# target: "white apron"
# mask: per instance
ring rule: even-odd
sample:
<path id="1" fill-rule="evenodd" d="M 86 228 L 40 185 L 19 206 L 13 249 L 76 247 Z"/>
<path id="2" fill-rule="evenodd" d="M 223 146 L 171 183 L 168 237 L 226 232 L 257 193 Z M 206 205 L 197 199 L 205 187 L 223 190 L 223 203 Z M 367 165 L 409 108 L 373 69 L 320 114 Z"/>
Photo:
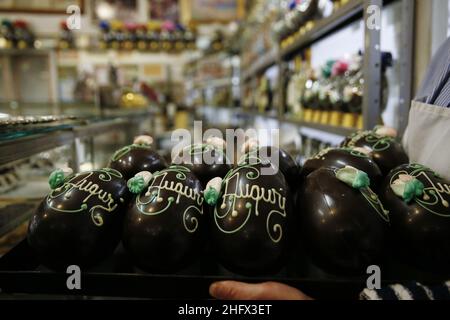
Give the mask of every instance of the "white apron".
<path id="1" fill-rule="evenodd" d="M 432 169 L 450 182 L 450 108 L 441 107 L 413 101 L 409 117 L 409 123 L 403 139 L 403 144 L 409 156 L 411 163 L 416 163 L 424 165 Z"/>

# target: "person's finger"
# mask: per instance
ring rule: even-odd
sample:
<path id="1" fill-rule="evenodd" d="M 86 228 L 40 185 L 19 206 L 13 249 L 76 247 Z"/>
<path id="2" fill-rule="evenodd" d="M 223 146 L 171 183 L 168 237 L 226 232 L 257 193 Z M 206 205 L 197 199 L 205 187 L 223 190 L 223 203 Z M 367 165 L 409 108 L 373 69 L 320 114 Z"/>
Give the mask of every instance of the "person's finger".
<path id="1" fill-rule="evenodd" d="M 223 300 L 311 300 L 311 298 L 295 288 L 279 283 L 273 282 L 269 282 L 258 284 L 250 284 L 232 281 L 224 281 L 213 283 L 210 287 L 210 294 L 215 298 Z"/>

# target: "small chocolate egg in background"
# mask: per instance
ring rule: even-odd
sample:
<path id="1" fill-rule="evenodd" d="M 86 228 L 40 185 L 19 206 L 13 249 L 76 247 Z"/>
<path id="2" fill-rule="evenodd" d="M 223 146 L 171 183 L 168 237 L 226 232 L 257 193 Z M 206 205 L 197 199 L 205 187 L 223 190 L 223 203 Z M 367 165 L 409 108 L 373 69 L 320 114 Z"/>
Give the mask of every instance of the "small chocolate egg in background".
<path id="1" fill-rule="evenodd" d="M 187 168 L 183 166 L 172 166 L 153 175 L 149 185 L 144 191 L 136 196 L 132 201 L 125 217 L 123 240 L 124 247 L 136 265 L 141 269 L 152 272 L 165 273 L 175 272 L 187 266 L 202 252 L 204 239 L 204 222 L 202 185 L 195 175 Z"/>
<path id="2" fill-rule="evenodd" d="M 312 259 L 315 265 L 328 273 L 336 275 L 361 275 L 365 273 L 368 266 L 380 262 L 382 255 L 389 224 L 389 217 L 379 200 L 376 194 L 367 188 L 361 189 L 355 189 L 335 177 L 339 169 L 326 167 L 319 169 L 308 175 L 298 195 L 298 210 L 301 217 L 298 231 L 301 235 L 302 246 Z"/>
<path id="3" fill-rule="evenodd" d="M 324 149 L 315 156 L 307 160 L 304 165 L 300 174 L 302 179 L 304 179 L 310 174 L 316 170 L 323 167 L 332 167 L 340 169 L 346 166 L 351 166 L 367 173 L 371 181 L 371 186 L 375 191 L 382 182 L 383 178 L 382 172 L 378 166 L 367 154 L 362 152 L 357 149 L 345 148 L 330 148 L 328 149 Z"/>
<path id="4" fill-rule="evenodd" d="M 133 177 L 138 173 L 143 171 L 154 172 L 162 170 L 168 166 L 164 158 L 160 155 L 151 147 L 151 143 L 146 143 L 139 141 L 137 137 L 135 142 L 140 142 L 126 146 L 115 152 L 110 161 L 108 167 L 116 170 L 122 173 L 125 179 L 127 180 Z"/>
<path id="5" fill-rule="evenodd" d="M 262 159 L 266 159 L 272 163 L 272 164 L 277 165 L 279 169 L 284 176 L 288 185 L 289 183 L 290 190 L 294 192 L 297 188 L 299 184 L 299 172 L 300 170 L 298 165 L 290 155 L 284 150 L 276 147 L 270 146 L 266 146 L 258 148 L 258 154 Z"/>
<path id="6" fill-rule="evenodd" d="M 372 131 L 366 131 L 364 132 L 360 132 L 351 136 L 344 141 L 343 146 L 353 148 L 357 147 L 362 148 L 366 148 L 370 150 L 371 156 L 382 172 L 385 177 L 393 169 L 403 164 L 409 163 L 409 159 L 401 144 L 391 137 L 384 137 L 376 134 Z"/>
<path id="7" fill-rule="evenodd" d="M 175 165 L 182 165 L 190 169 L 194 175 L 198 177 L 204 188 L 210 180 L 216 177 L 224 177 L 231 168 L 230 162 L 227 159 L 225 150 L 211 144 L 203 143 L 205 144 L 194 144 L 186 147 L 171 161 Z"/>
<path id="8" fill-rule="evenodd" d="M 259 159 L 254 162 L 242 163 L 228 173 L 223 181 L 220 196 L 214 209 L 214 218 L 210 223 L 210 234 L 213 244 L 213 249 L 219 261 L 227 270 L 239 274 L 253 276 L 275 274 L 284 266 L 289 247 L 289 222 L 292 217 L 292 207 L 289 188 L 282 173 L 269 163 L 262 164 Z M 264 167 L 269 168 L 269 172 L 278 171 L 275 175 L 265 175 Z"/>
<path id="9" fill-rule="evenodd" d="M 120 173 L 112 169 L 101 169 L 78 174 L 67 177 L 59 187 L 51 191 L 49 195 L 42 202 L 30 220 L 28 232 L 28 242 L 42 264 L 52 269 L 59 270 L 64 270 L 70 265 L 77 265 L 83 268 L 94 266 L 112 254 L 121 238 L 122 226 L 125 209 L 130 197 L 125 181 Z"/>
<path id="10" fill-rule="evenodd" d="M 442 179 L 430 169 L 418 164 L 407 164 L 394 169 L 386 178 L 380 196 L 383 202 L 390 211 L 391 221 L 391 238 L 394 254 L 409 264 L 424 271 L 431 272 L 444 272 L 450 276 L 450 182 Z M 423 189 L 421 195 L 415 196 L 409 202 L 395 194 L 391 186 L 405 177 L 413 177 L 422 183 Z"/>

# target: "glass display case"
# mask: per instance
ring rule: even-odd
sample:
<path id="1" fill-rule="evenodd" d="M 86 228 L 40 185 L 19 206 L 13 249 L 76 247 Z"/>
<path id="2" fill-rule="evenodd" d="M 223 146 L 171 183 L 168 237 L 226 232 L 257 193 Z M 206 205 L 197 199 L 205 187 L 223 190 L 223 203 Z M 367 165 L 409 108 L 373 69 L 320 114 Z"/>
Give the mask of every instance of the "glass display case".
<path id="1" fill-rule="evenodd" d="M 113 153 L 120 148 L 130 143 L 137 134 L 153 134 L 155 112 L 146 111 L 106 117 L 20 117 L 3 120 L 0 126 L 0 256 L 8 251 L 26 237 L 28 220 L 42 199 L 49 191 L 48 178 L 51 172 L 57 169 L 70 169 L 75 172 L 79 172 L 106 167 Z"/>

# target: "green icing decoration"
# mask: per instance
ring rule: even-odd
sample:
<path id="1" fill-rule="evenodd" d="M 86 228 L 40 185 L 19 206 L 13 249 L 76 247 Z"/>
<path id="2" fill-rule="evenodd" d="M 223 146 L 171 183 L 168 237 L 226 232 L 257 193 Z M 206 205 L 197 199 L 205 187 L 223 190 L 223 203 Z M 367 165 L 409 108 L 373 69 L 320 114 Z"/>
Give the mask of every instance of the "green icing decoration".
<path id="1" fill-rule="evenodd" d="M 219 192 L 214 189 L 215 188 L 210 187 L 204 194 L 205 202 L 211 206 L 215 206 L 219 197 Z"/>
<path id="2" fill-rule="evenodd" d="M 61 169 L 57 169 L 59 170 L 56 170 L 51 173 L 48 181 L 50 186 L 52 190 L 57 189 L 57 188 L 62 186 L 65 180 L 64 173 Z"/>
<path id="3" fill-rule="evenodd" d="M 410 181 L 406 182 L 401 181 L 401 183 L 391 185 L 391 187 L 395 194 L 403 199 L 406 203 L 410 203 L 415 197 L 419 197 L 423 194 L 424 190 L 424 186 L 422 182 L 415 178 Z"/>
<path id="4" fill-rule="evenodd" d="M 370 179 L 368 175 L 364 172 L 352 167 L 347 167 L 337 171 L 336 174 L 337 179 L 345 183 L 353 188 L 358 189 L 368 188 L 370 185 Z"/>
<path id="5" fill-rule="evenodd" d="M 128 180 L 127 186 L 131 193 L 135 194 L 139 194 L 144 190 L 145 186 L 146 188 L 144 178 L 140 176 L 136 176 L 138 177 L 134 177 Z"/>
<path id="6" fill-rule="evenodd" d="M 370 179 L 367 173 L 366 173 L 362 171 L 358 171 L 354 181 L 352 187 L 357 189 L 368 188 L 370 185 Z"/>

